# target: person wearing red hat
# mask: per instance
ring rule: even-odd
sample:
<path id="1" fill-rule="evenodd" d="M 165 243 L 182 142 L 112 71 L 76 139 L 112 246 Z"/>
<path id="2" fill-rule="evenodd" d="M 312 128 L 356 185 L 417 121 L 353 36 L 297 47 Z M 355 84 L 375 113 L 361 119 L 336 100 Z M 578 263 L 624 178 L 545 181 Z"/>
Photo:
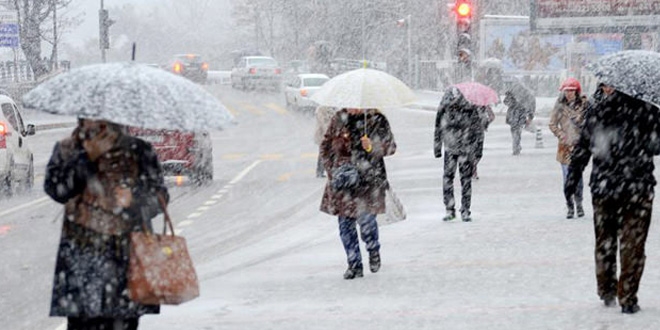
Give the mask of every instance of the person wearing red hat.
<path id="1" fill-rule="evenodd" d="M 561 84 L 560 89 L 561 93 L 550 115 L 549 128 L 552 133 L 558 138 L 557 160 L 561 165 L 564 185 L 568 174 L 568 169 L 571 159 L 571 154 L 580 136 L 580 130 L 585 118 L 585 110 L 587 107 L 587 100 L 585 96 L 581 95 L 581 86 L 578 80 L 574 78 L 568 78 Z M 582 205 L 583 197 L 583 183 L 581 179 L 573 196 L 565 194 L 567 206 L 567 218 L 570 219 L 574 217 L 576 212 L 578 217 L 584 217 L 584 210 Z"/>

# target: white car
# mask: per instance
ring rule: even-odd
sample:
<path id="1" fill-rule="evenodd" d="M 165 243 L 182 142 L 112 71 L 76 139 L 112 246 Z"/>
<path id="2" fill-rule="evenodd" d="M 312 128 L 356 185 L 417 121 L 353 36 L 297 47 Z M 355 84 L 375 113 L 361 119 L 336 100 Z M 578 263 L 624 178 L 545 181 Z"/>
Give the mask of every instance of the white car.
<path id="1" fill-rule="evenodd" d="M 248 89 L 265 88 L 270 87 L 277 91 L 280 90 L 282 79 L 282 71 L 276 60 L 271 57 L 263 56 L 243 56 L 237 63 L 230 73 L 231 87 L 236 88 Z"/>
<path id="2" fill-rule="evenodd" d="M 22 188 L 32 188 L 34 181 L 34 171 L 33 154 L 29 147 L 28 136 L 35 134 L 35 125 L 25 125 L 21 113 L 13 100 L 8 96 L 0 94 L 0 194 L 11 195 L 16 184 L 19 183 Z"/>
<path id="3" fill-rule="evenodd" d="M 285 95 L 285 100 L 287 108 L 296 111 L 314 111 L 318 104 L 309 98 L 326 82 L 331 78 L 324 74 L 314 74 L 310 73 L 308 74 L 299 74 L 286 84 L 284 93 Z"/>

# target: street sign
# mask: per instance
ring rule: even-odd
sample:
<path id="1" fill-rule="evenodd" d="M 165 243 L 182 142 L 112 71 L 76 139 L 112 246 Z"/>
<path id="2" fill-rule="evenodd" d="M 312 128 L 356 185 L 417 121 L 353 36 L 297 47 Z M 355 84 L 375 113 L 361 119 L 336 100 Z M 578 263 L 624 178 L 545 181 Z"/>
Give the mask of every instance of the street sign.
<path id="1" fill-rule="evenodd" d="M 0 47 L 18 48 L 20 44 L 19 29 L 17 13 L 16 11 L 0 11 Z"/>
<path id="2" fill-rule="evenodd" d="M 598 33 L 635 32 L 646 32 L 660 28 L 660 0 L 531 0 L 531 27 L 533 31 L 543 33 Z"/>

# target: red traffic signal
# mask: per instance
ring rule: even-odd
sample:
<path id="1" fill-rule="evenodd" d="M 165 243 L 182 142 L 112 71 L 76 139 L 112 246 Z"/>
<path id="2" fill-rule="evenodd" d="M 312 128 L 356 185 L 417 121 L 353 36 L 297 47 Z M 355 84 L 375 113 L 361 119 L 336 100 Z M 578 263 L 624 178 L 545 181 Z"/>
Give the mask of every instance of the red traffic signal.
<path id="1" fill-rule="evenodd" d="M 472 13 L 472 6 L 470 2 L 469 4 L 469 1 L 462 0 L 460 0 L 455 3 L 455 7 L 456 13 L 460 18 L 466 18 L 471 17 Z"/>

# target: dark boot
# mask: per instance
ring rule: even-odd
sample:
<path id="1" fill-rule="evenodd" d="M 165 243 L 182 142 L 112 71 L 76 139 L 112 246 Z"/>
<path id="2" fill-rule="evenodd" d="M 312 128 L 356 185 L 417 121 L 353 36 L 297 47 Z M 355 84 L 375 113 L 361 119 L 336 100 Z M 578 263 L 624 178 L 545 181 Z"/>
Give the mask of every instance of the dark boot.
<path id="1" fill-rule="evenodd" d="M 577 203 L 576 208 L 577 217 L 584 217 L 585 215 L 585 213 L 581 203 Z"/>
<path id="2" fill-rule="evenodd" d="M 455 211 L 453 210 L 447 210 L 446 213 L 445 217 L 443 217 L 442 221 L 451 221 L 455 219 L 456 217 Z"/>
<path id="3" fill-rule="evenodd" d="M 638 312 L 642 309 L 636 304 L 632 304 L 634 305 L 625 305 L 621 306 L 622 308 L 622 313 L 627 314 L 633 314 Z"/>
<path id="4" fill-rule="evenodd" d="M 567 209 L 568 209 L 566 218 L 569 219 L 570 219 L 574 218 L 575 212 L 574 208 L 574 204 L 570 203 L 567 204 Z"/>
<path id="5" fill-rule="evenodd" d="M 464 211 L 462 212 L 461 213 L 461 217 L 463 222 L 471 222 L 472 220 L 470 211 Z"/>
<path id="6" fill-rule="evenodd" d="M 370 270 L 373 273 L 377 273 L 381 266 L 381 260 L 380 256 L 379 251 L 372 251 L 369 256 L 369 260 Z"/>
<path id="7" fill-rule="evenodd" d="M 603 304 L 607 307 L 612 307 L 616 306 L 616 300 L 615 296 L 609 295 L 601 298 L 603 302 Z"/>
<path id="8" fill-rule="evenodd" d="M 345 272 L 343 276 L 345 280 L 346 279 L 349 280 L 349 279 L 353 279 L 357 277 L 363 277 L 363 268 L 361 267 L 350 267 L 349 265 L 349 267 Z"/>

